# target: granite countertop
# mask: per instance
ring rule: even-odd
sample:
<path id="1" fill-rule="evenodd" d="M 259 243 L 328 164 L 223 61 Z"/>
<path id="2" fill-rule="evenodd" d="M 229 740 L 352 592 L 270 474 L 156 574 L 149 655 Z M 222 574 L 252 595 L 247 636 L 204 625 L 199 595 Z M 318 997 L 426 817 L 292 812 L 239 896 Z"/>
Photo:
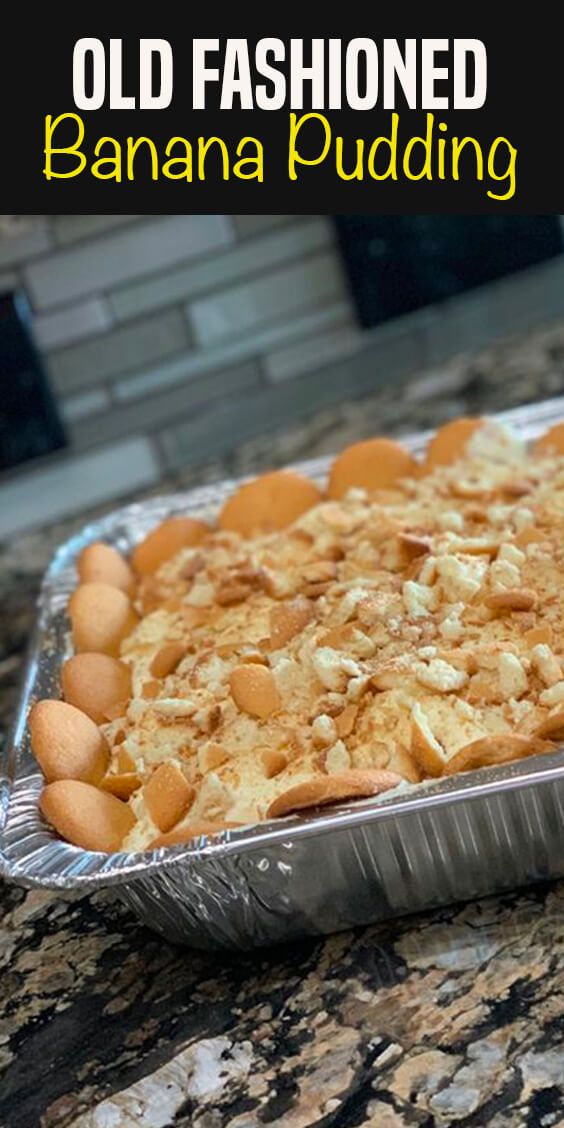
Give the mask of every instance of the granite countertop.
<path id="1" fill-rule="evenodd" d="M 2 885 L 0 1065 L 0 1125 L 6 1128 L 169 1128 L 257 1128 L 261 1125 L 393 1128 L 410 1125 L 437 1128 L 453 1124 L 497 1128 L 564 1126 L 564 884 L 551 884 L 288 947 L 241 955 L 201 953 L 173 947 L 140 925 L 109 890 L 79 897 Z M 347 403 L 295 428 L 245 444 L 223 465 L 211 464 L 161 485 L 168 490 L 336 449 L 357 437 L 380 431 L 392 433 L 433 425 L 462 412 L 492 411 L 564 392 L 564 326 L 562 322 L 470 357 L 460 357 L 400 390 L 396 386 L 358 404 Z M 85 514 L 45 530 L 28 534 L 0 549 L 0 723 L 7 722 L 14 705 L 23 649 L 32 623 L 37 585 L 54 546 L 85 522 Z"/>

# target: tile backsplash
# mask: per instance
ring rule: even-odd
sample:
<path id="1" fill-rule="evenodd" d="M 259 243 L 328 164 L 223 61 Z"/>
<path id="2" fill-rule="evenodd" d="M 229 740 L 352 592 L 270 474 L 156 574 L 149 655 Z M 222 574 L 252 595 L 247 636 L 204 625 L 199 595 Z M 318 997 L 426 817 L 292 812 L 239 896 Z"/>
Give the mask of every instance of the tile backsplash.
<path id="1" fill-rule="evenodd" d="M 33 308 L 33 330 L 69 434 L 70 450 L 41 464 L 27 463 L 18 475 L 46 486 L 53 473 L 53 489 L 63 490 L 70 462 L 92 500 L 96 475 L 104 492 L 95 455 L 107 453 L 113 477 L 124 474 L 132 490 L 136 472 L 144 484 L 182 467 L 221 459 L 244 440 L 311 415 L 342 400 L 361 397 L 377 386 L 442 362 L 449 355 L 481 345 L 514 328 L 514 310 L 518 310 L 518 329 L 564 312 L 564 257 L 448 302 L 365 332 L 358 327 L 330 217 L 319 215 L 72 215 L 24 217 L 29 221 L 0 233 L 0 290 L 23 285 Z M 12 474 L 7 484 L 0 480 L 0 500 L 19 484 Z M 82 502 L 76 484 L 65 502 L 66 509 Z M 121 471 L 120 448 L 135 442 Z"/>

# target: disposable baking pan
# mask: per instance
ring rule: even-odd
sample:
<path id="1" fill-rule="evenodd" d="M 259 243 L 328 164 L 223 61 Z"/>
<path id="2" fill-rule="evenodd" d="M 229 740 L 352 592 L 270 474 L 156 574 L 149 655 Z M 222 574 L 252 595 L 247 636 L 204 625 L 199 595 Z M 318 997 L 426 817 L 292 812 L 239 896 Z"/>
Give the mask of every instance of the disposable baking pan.
<path id="1" fill-rule="evenodd" d="M 43 783 L 28 746 L 26 720 L 31 700 L 59 694 L 59 666 L 69 650 L 65 606 L 76 581 L 74 560 L 86 543 L 103 538 L 125 551 L 153 525 L 173 512 L 210 516 L 235 485 L 224 483 L 128 506 L 90 525 L 59 548 L 45 576 L 38 603 L 37 623 L 0 779 L 0 873 L 25 886 L 87 891 L 110 885 L 147 925 L 172 940 L 204 948 L 249 948 L 335 931 L 564 874 L 564 757 L 561 752 L 412 787 L 395 795 L 230 831 L 169 850 L 104 855 L 79 849 L 58 840 L 40 818 L 37 801 Z M 498 415 L 528 440 L 564 417 L 563 397 Z M 324 479 L 329 459 L 321 459 L 298 467 L 317 480 Z M 429 435 L 417 434 L 403 440 L 414 453 L 423 449 Z"/>

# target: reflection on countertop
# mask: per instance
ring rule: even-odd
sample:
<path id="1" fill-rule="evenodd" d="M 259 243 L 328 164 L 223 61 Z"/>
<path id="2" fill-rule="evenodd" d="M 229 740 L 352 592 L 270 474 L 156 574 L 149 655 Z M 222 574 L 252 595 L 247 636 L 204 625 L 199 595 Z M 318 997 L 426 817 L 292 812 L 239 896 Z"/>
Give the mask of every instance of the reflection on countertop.
<path id="1" fill-rule="evenodd" d="M 564 934 L 562 884 L 554 884 L 274 951 L 243 955 L 209 955 L 178 950 L 139 926 L 108 890 L 85 898 L 3 886 L 1 1067 L 0 1123 L 13 1128 L 91 1128 L 182 1125 L 197 1128 L 252 1128 L 267 1123 L 299 1128 L 370 1124 L 377 1128 L 418 1125 L 430 1128 L 453 1124 L 506 1128 L 563 1124 L 562 1065 Z M 346 403 L 283 432 L 246 443 L 225 460 L 161 483 L 160 492 L 183 488 L 227 474 L 241 474 L 330 451 L 374 432 L 398 433 L 432 426 L 461 413 L 487 412 L 551 396 L 564 391 L 564 321 L 542 331 L 453 361 L 404 387 L 394 386 L 358 403 Z M 33 620 L 35 591 L 54 547 L 95 514 L 89 513 L 22 537 L 0 549 L 0 722 L 7 722 L 14 703 L 23 650 Z"/>

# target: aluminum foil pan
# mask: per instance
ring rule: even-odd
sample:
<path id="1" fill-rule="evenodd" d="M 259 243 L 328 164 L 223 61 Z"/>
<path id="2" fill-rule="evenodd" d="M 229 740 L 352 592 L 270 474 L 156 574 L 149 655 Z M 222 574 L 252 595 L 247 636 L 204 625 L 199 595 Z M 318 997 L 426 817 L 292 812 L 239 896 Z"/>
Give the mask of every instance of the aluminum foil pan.
<path id="1" fill-rule="evenodd" d="M 390 798 L 369 799 L 340 807 L 230 831 L 212 840 L 204 837 L 174 849 L 107 855 L 81 850 L 57 839 L 40 817 L 37 800 L 43 783 L 27 743 L 26 719 L 31 699 L 59 695 L 59 667 L 69 651 L 65 605 L 76 582 L 75 559 L 84 545 L 101 537 L 127 552 L 155 523 L 174 512 L 211 516 L 236 483 L 223 483 L 126 507 L 89 526 L 59 548 L 45 576 L 39 599 L 36 631 L 30 647 L 19 704 L 0 777 L 0 874 L 23 885 L 86 891 L 110 885 L 147 925 L 172 940 L 204 948 L 248 948 L 339 930 L 564 874 L 564 757 L 560 752 L 404 789 Z M 499 415 L 528 440 L 564 416 L 563 397 Z M 320 459 L 297 467 L 317 480 L 324 479 L 329 459 Z M 427 432 L 403 440 L 415 454 L 425 447 Z"/>

